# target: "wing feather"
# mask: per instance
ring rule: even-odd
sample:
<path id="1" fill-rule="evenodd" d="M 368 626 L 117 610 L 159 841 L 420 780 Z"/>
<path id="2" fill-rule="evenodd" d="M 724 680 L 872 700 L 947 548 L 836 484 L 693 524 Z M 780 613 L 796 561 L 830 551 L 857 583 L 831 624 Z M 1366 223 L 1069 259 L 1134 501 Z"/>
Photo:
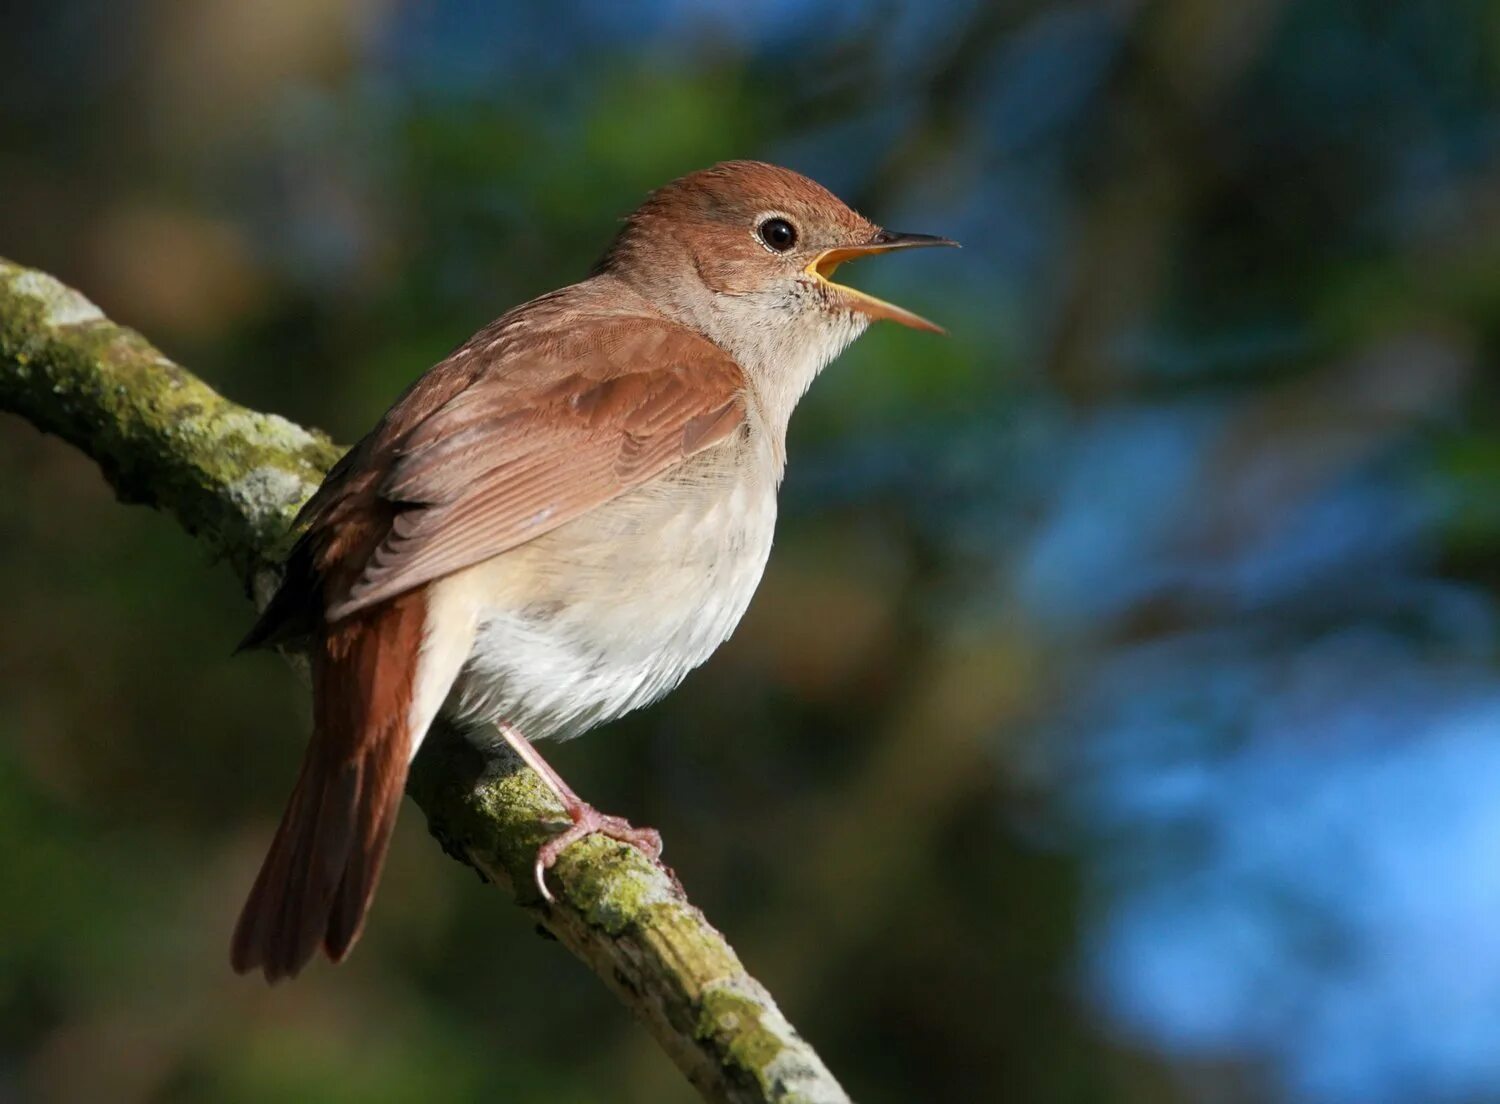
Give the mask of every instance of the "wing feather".
<path id="1" fill-rule="evenodd" d="M 745 420 L 743 375 L 726 353 L 689 330 L 639 317 L 596 320 L 550 340 L 532 330 L 513 342 L 494 342 L 494 357 L 460 387 L 374 448 L 361 444 L 367 454 L 344 475 L 352 494 L 315 517 L 308 538 L 342 551 L 341 562 L 327 566 L 326 617 L 332 621 L 519 546 L 650 480 L 736 432 Z M 352 511 L 361 519 L 384 517 L 376 532 L 361 542 L 336 541 L 332 532 Z M 386 421 L 401 421 L 399 406 Z"/>

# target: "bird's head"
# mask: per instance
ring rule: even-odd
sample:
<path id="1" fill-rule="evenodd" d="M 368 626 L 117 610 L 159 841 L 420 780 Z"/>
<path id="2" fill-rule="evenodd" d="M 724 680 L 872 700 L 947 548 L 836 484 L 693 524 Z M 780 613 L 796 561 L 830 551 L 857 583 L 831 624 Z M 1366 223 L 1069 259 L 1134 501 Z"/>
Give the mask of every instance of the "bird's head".
<path id="1" fill-rule="evenodd" d="M 837 267 L 857 258 L 925 246 L 953 246 L 958 244 L 942 237 L 887 231 L 869 221 L 816 182 L 791 170 L 755 161 L 731 161 L 690 174 L 656 190 L 629 218 L 598 269 L 622 278 L 671 318 L 692 326 L 731 351 L 752 371 L 759 361 L 815 361 L 813 375 L 876 319 L 887 319 L 917 329 L 942 333 L 939 326 L 903 308 L 832 280 Z"/>

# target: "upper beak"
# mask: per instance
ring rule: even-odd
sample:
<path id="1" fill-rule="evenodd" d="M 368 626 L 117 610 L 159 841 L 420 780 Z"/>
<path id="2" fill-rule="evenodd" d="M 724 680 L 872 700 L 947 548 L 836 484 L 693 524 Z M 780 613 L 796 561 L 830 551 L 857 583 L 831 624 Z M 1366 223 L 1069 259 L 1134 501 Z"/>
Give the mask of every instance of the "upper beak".
<path id="1" fill-rule="evenodd" d="M 905 309 L 842 284 L 834 283 L 830 278 L 839 265 L 847 261 L 870 255 L 910 248 L 939 246 L 958 247 L 958 242 L 938 236 L 881 230 L 867 243 L 830 249 L 819 254 L 806 268 L 808 274 L 838 290 L 850 307 L 874 319 L 888 319 L 912 328 L 941 334 L 946 332 L 940 326 Z"/>

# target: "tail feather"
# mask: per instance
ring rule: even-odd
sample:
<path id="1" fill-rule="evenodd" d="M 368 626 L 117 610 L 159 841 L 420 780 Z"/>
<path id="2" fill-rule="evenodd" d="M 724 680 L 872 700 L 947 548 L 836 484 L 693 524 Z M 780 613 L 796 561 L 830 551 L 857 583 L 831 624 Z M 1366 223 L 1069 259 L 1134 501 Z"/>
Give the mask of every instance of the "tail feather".
<path id="1" fill-rule="evenodd" d="M 354 829 L 359 846 L 352 852 L 335 891 L 323 940 L 324 952 L 335 962 L 342 961 L 358 938 L 379 878 L 381 869 L 395 823 L 406 775 L 406 756 L 402 755 L 399 767 L 390 778 L 367 777 L 365 782 L 376 795 L 385 794 L 384 800 L 376 799 L 363 804 Z"/>
<path id="2" fill-rule="evenodd" d="M 357 940 L 380 875 L 404 788 L 413 736 L 407 728 L 422 636 L 426 601 L 418 590 L 336 623 L 318 636 L 313 651 L 314 730 L 297 782 L 270 849 L 235 928 L 230 959 L 237 973 L 261 969 L 269 981 L 296 975 L 322 945 L 331 960 L 340 961 Z"/>

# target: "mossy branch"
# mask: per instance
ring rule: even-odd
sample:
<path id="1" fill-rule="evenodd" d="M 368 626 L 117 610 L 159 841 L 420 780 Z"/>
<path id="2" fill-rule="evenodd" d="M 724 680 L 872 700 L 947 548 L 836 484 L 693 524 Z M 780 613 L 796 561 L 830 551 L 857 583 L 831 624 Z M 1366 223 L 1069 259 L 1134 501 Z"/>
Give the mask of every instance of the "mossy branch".
<path id="1" fill-rule="evenodd" d="M 519 888 L 516 901 L 584 963 L 639 1017 L 706 1100 L 718 1102 L 840 1102 L 848 1098 L 811 1047 L 791 1027 L 766 990 L 747 973 L 730 946 L 689 901 L 671 877 L 630 848 L 593 836 L 568 849 L 555 868 L 558 904 L 545 907 L 531 886 L 529 869 L 538 844 L 559 827 L 564 813 L 538 778 L 500 749 L 482 751 L 451 732 L 440 730 L 427 739 L 408 788 L 446 850 L 504 888 Z M 84 297 L 47 274 L 0 260 L 0 407 L 71 443 L 96 461 L 121 499 L 166 511 L 235 570 L 250 591 L 261 593 L 291 518 L 341 452 L 324 434 L 236 405 L 165 357 L 138 334 L 114 324 Z"/>

